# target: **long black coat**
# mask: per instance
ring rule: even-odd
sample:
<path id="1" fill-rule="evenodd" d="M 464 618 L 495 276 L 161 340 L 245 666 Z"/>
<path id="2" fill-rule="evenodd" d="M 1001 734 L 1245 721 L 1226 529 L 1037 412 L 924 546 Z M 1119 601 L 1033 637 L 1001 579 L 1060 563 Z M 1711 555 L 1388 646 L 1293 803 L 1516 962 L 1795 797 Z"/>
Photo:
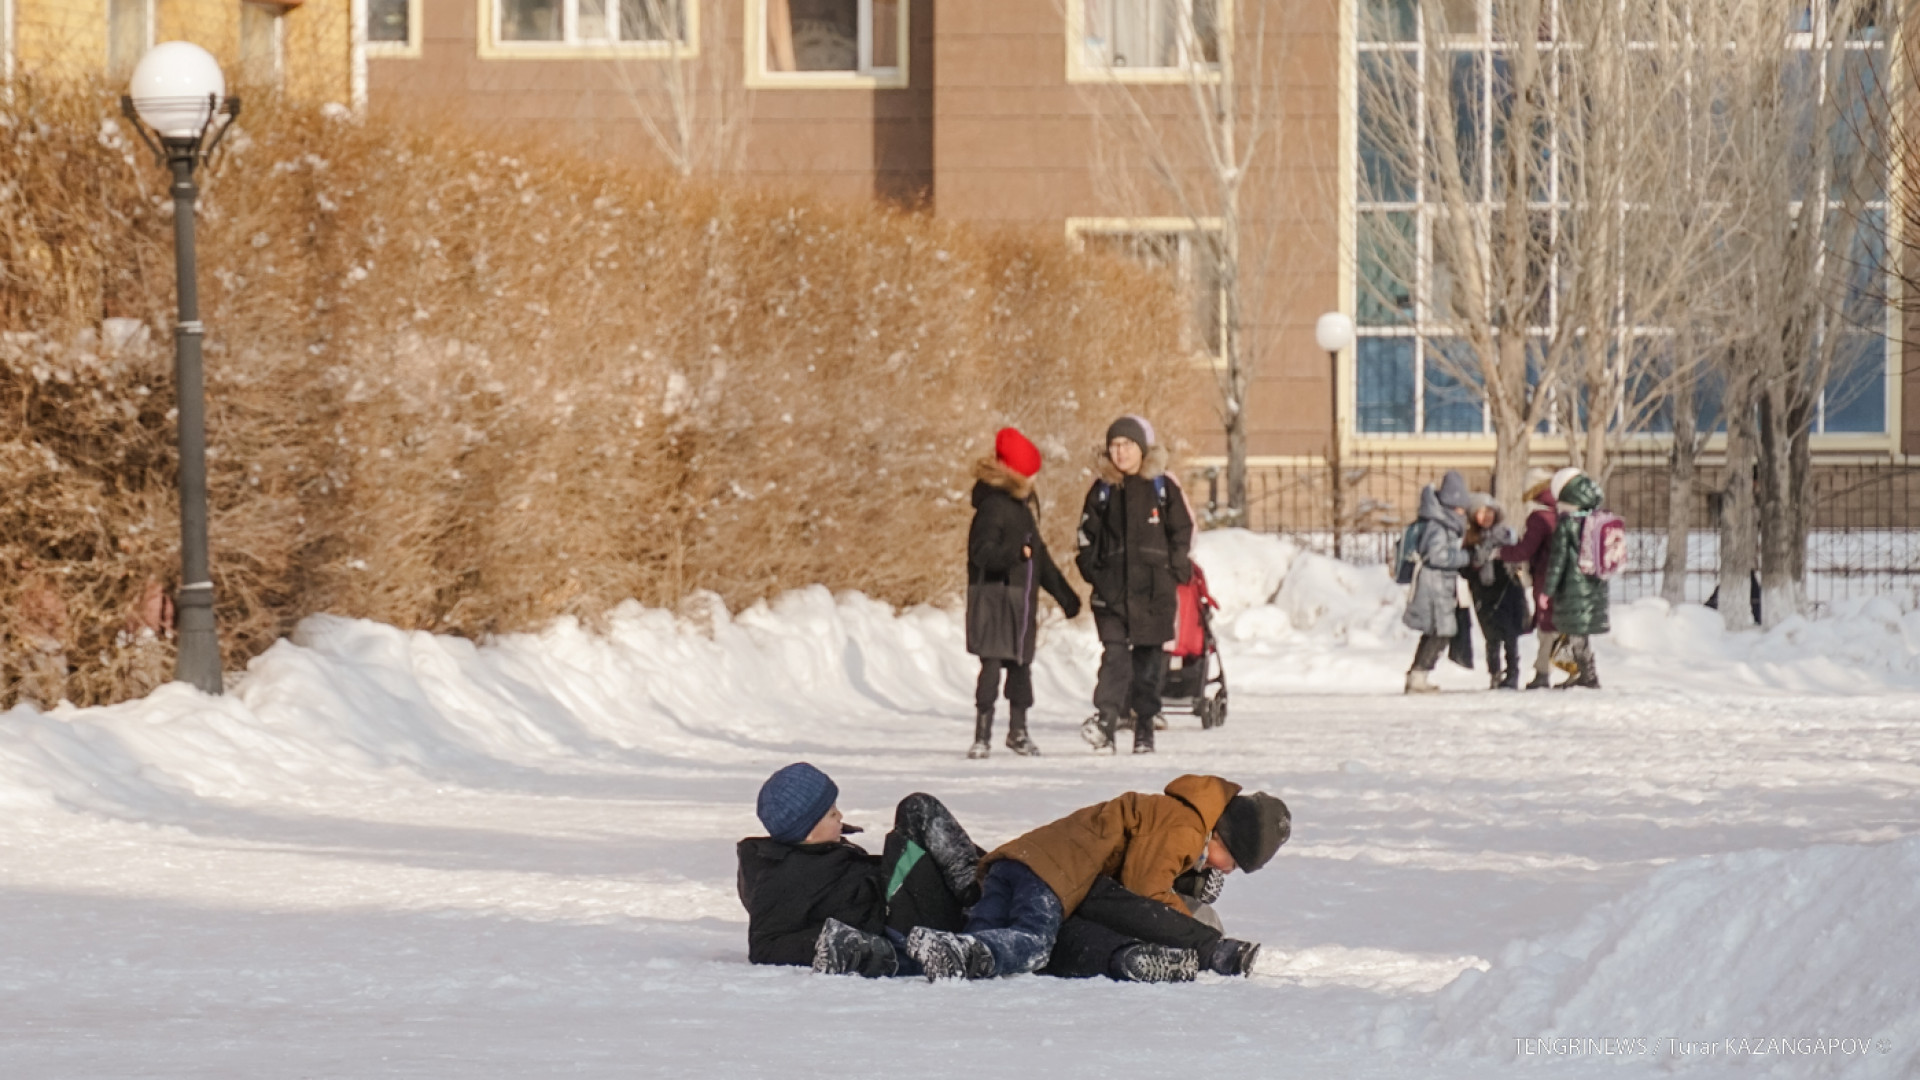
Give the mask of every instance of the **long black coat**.
<path id="1" fill-rule="evenodd" d="M 1161 474 L 1157 447 L 1139 474 L 1124 477 L 1103 454 L 1099 460 L 1100 477 L 1088 492 L 1080 521 L 1076 565 L 1093 590 L 1091 602 L 1100 641 L 1158 646 L 1175 638 L 1178 606 L 1175 587 L 1192 579 L 1191 548 L 1193 524 L 1183 493 L 1172 477 Z"/>
<path id="2" fill-rule="evenodd" d="M 812 965 L 817 936 L 828 917 L 869 933 L 882 933 L 887 917 L 881 859 L 848 841 L 812 844 L 785 844 L 766 837 L 749 837 L 738 842 L 738 893 L 749 914 L 749 962 L 756 964 Z"/>
<path id="3" fill-rule="evenodd" d="M 1051 594 L 1070 619 L 1079 613 L 1080 601 L 1053 560 L 1040 535 L 1030 481 L 991 459 L 978 464 L 972 502 L 975 512 L 968 539 L 968 652 L 983 658 L 1031 663 L 1034 658 L 1039 589 Z M 1031 559 L 1023 554 L 1023 549 L 1031 549 Z"/>

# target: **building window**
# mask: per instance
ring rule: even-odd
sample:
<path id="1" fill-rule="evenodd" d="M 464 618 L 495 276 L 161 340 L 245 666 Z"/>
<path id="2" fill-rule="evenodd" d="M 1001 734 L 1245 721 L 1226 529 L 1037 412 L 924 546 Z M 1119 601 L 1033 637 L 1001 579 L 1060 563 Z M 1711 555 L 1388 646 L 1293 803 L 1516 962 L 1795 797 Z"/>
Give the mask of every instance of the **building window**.
<path id="1" fill-rule="evenodd" d="M 1217 221 L 1203 220 L 1197 224 L 1189 219 L 1069 219 L 1068 232 L 1082 250 L 1105 252 L 1125 257 L 1169 274 L 1186 297 L 1190 312 L 1188 346 L 1195 354 L 1218 360 L 1224 357 L 1226 306 L 1214 247 L 1222 232 Z"/>
<path id="2" fill-rule="evenodd" d="M 419 56 L 422 13 L 420 7 L 423 0 L 367 0 L 365 38 L 369 54 L 376 56 Z"/>
<path id="3" fill-rule="evenodd" d="M 1194 75 L 1217 76 L 1224 8 L 1231 0 L 1067 0 L 1068 44 L 1068 76 L 1070 81 L 1182 81 Z"/>
<path id="4" fill-rule="evenodd" d="M 758 39 L 749 52 L 757 58 L 755 86 L 801 85 L 906 86 L 906 0 L 757 0 L 749 6 L 754 15 L 748 30 Z"/>
<path id="5" fill-rule="evenodd" d="M 1460 375 L 1477 369 L 1460 334 L 1455 272 L 1442 254 L 1444 233 L 1458 222 L 1435 189 L 1448 181 L 1427 158 L 1410 161 L 1398 123 L 1414 116 L 1422 146 L 1431 147 L 1442 133 L 1457 147 L 1473 232 L 1484 239 L 1505 211 L 1506 195 L 1494 155 L 1506 135 L 1498 119 L 1508 113 L 1510 44 L 1493 23 L 1498 0 L 1359 0 L 1355 183 L 1355 428 L 1360 435 L 1453 436 L 1490 434 L 1491 423 L 1480 388 Z M 1887 178 L 1878 165 L 1868 171 L 1869 190 L 1857 223 L 1848 264 L 1857 268 L 1840 312 L 1828 317 L 1818 348 L 1833 350 L 1832 373 L 1812 426 L 1818 434 L 1884 434 L 1888 429 L 1889 349 L 1899 347 L 1888 335 Z M 1819 50 L 1808 27 L 1826 16 L 1824 0 L 1820 12 L 1802 11 L 1782 80 L 1812 107 L 1821 93 L 1847 94 L 1841 121 L 1829 138 L 1837 162 L 1859 152 L 1850 139 L 1878 139 L 1888 125 L 1868 109 L 1886 100 L 1887 43 L 1870 16 L 1834 51 Z M 1530 229 L 1557 242 L 1576 224 L 1560 167 L 1547 167 L 1526 201 Z M 1546 342 L 1559 317 L 1566 267 L 1549 260 L 1529 270 L 1535 306 L 1527 314 L 1533 342 Z M 1654 350 L 1671 329 L 1635 324 L 1619 328 L 1608 350 Z M 1546 56 L 1577 47 L 1553 41 L 1552 4 L 1545 4 L 1538 45 Z M 1422 3 L 1437 4 L 1442 41 L 1431 42 Z M 1551 164 L 1561 135 L 1549 127 L 1542 131 L 1542 160 Z M 1655 416 L 1640 433 L 1670 432 L 1670 417 Z M 1562 67 L 1549 64 L 1551 94 L 1562 93 Z M 1429 88 L 1444 85 L 1452 103 L 1438 102 L 1430 109 Z M 1841 64 L 1840 78 L 1814 69 L 1819 63 Z M 1786 212 L 1797 215 L 1808 192 L 1798 191 Z M 1883 163 L 1886 155 L 1876 144 L 1863 157 Z M 1724 419 L 1703 414 L 1704 423 L 1724 425 Z M 1828 204 L 1836 214 L 1846 207 L 1836 198 Z M 1556 430 L 1551 415 L 1541 430 Z"/>
<path id="6" fill-rule="evenodd" d="M 492 35 L 479 51 L 484 58 L 576 58 L 692 56 L 698 36 L 697 7 L 686 0 L 478 0 Z M 417 7 L 411 17 L 417 22 Z"/>
<path id="7" fill-rule="evenodd" d="M 283 23 L 285 8 L 276 3 L 259 3 L 243 0 L 241 7 L 239 60 L 242 83 L 249 86 L 279 89 L 282 84 L 283 60 Z"/>
<path id="8" fill-rule="evenodd" d="M 108 10 L 109 22 L 107 73 L 111 80 L 119 81 L 128 77 L 139 60 L 152 45 L 153 12 L 151 0 L 109 0 Z"/>

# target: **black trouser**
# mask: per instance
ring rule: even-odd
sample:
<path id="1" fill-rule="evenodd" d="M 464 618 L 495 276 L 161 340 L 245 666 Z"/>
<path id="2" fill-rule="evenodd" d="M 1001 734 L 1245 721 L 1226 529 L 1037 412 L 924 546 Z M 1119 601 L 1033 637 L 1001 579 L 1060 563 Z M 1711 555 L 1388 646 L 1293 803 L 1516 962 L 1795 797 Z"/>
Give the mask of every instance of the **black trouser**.
<path id="1" fill-rule="evenodd" d="M 1432 672 L 1442 656 L 1446 654 L 1451 643 L 1451 635 L 1446 636 L 1423 634 L 1419 640 L 1411 669 L 1413 671 Z"/>
<path id="2" fill-rule="evenodd" d="M 1482 631 L 1486 636 L 1487 664 L 1490 675 L 1498 676 L 1519 671 L 1519 647 L 1517 637 L 1496 637 L 1491 634 L 1486 634 L 1486 628 L 1483 624 Z"/>
<path id="3" fill-rule="evenodd" d="M 1072 916 L 1063 923 L 1047 965 L 1040 973 L 1067 978 L 1114 976 L 1113 963 L 1118 951 L 1140 942 L 1205 951 L 1222 938 L 1221 932 L 1156 900 L 1130 892 L 1111 877 L 1099 877 Z"/>
<path id="4" fill-rule="evenodd" d="M 1124 641 L 1105 641 L 1093 701 L 1098 710 L 1124 719 L 1130 709 L 1138 720 L 1149 720 L 1160 713 L 1162 704 L 1162 687 L 1168 667 L 1168 656 L 1162 645 L 1130 645 Z"/>
<path id="5" fill-rule="evenodd" d="M 978 898 L 977 862 L 984 854 L 944 805 L 931 795 L 915 792 L 898 803 L 893 829 L 885 839 L 882 864 L 888 927 L 903 934 L 918 926 L 958 932 L 965 924 L 964 910 Z"/>
<path id="6" fill-rule="evenodd" d="M 977 681 L 975 698 L 977 709 L 982 712 L 992 712 L 1000 695 L 1001 671 L 1005 670 L 1005 696 L 1010 706 L 1021 709 L 1030 708 L 1034 703 L 1031 665 L 1008 660 L 980 658 L 980 673 Z"/>

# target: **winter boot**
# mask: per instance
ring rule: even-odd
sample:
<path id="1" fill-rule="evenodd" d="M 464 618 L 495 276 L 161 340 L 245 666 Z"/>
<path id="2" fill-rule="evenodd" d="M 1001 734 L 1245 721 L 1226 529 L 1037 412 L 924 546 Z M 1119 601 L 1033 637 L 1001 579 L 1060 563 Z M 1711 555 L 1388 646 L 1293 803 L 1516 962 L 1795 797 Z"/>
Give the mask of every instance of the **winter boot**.
<path id="1" fill-rule="evenodd" d="M 1187 982 L 1195 980 L 1199 966 L 1199 959 L 1196 950 L 1142 943 L 1125 946 L 1115 953 L 1110 963 L 1110 974 L 1115 980 L 1148 983 Z"/>
<path id="2" fill-rule="evenodd" d="M 867 977 L 886 977 L 895 974 L 897 967 L 897 955 L 891 942 L 882 935 L 869 934 L 830 917 L 823 926 L 816 941 L 812 967 L 817 974 L 857 974 Z"/>
<path id="3" fill-rule="evenodd" d="M 976 713 L 976 724 L 973 742 L 967 754 L 969 759 L 983 759 L 989 757 L 992 725 L 994 717 L 993 710 L 981 710 Z"/>
<path id="4" fill-rule="evenodd" d="M 1526 686 L 1526 690 L 1545 689 L 1552 687 L 1550 674 L 1546 672 L 1539 672 L 1535 676 Z"/>
<path id="5" fill-rule="evenodd" d="M 1495 688 L 1516 691 L 1520 689 L 1520 674 L 1518 668 L 1509 668 L 1502 679 Z"/>
<path id="6" fill-rule="evenodd" d="M 1501 689 L 1506 680 L 1505 675 L 1497 669 L 1490 672 L 1490 690 L 1496 690 Z"/>
<path id="7" fill-rule="evenodd" d="M 1113 735 L 1117 726 L 1117 716 L 1101 711 L 1087 718 L 1081 725 L 1081 733 L 1095 753 L 1115 753 Z"/>
<path id="8" fill-rule="evenodd" d="M 1431 682 L 1429 671 L 1413 670 L 1407 673 L 1404 692 L 1409 695 L 1436 693 L 1441 690 Z"/>
<path id="9" fill-rule="evenodd" d="M 972 980 L 994 976 L 995 964 L 991 953 L 977 937 L 932 929 L 921 925 L 908 934 L 907 953 L 921 964 L 929 981 L 960 978 Z"/>
<path id="10" fill-rule="evenodd" d="M 1027 725 L 1027 712 L 1025 708 L 1015 706 L 1010 709 L 1010 721 L 1005 743 L 1006 747 L 1021 756 L 1039 756 L 1040 752 L 1029 736 Z"/>
<path id="11" fill-rule="evenodd" d="M 1154 752 L 1155 726 L 1152 717 L 1135 719 L 1132 747 L 1132 754 L 1148 754 Z"/>

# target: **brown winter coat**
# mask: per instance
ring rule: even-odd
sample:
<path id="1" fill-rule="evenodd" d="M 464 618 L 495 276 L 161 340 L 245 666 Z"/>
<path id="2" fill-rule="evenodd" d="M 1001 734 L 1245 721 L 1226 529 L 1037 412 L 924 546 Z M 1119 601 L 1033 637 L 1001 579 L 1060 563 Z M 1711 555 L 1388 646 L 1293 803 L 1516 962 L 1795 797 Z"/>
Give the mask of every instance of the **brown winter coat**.
<path id="1" fill-rule="evenodd" d="M 1099 876 L 1113 876 L 1130 892 L 1160 901 L 1185 914 L 1188 910 L 1171 888 L 1176 877 L 1197 865 L 1216 823 L 1241 786 L 1217 777 L 1189 774 L 1170 782 L 1162 795 L 1132 792 L 1081 810 L 1032 831 L 989 853 L 982 862 L 982 871 L 995 860 L 1011 859 L 1025 864 L 1057 894 L 1066 915 L 1071 915 Z"/>

